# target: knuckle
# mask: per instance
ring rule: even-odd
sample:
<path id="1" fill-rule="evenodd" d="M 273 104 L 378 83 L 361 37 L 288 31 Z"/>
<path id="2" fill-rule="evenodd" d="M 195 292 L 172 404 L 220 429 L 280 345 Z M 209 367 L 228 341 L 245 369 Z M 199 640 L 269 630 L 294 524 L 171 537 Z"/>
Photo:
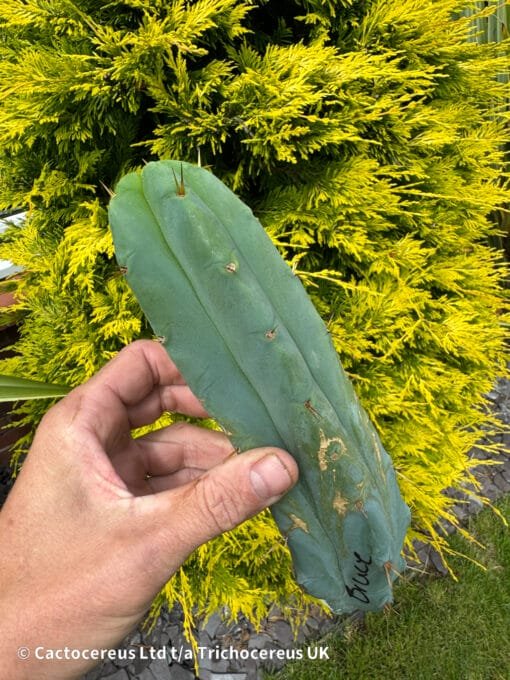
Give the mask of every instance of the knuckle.
<path id="1" fill-rule="evenodd" d="M 82 441 L 84 433 L 84 428 L 80 416 L 82 411 L 86 405 L 84 395 L 76 389 L 75 394 L 71 393 L 66 398 L 59 402 L 47 411 L 40 424 L 39 430 L 49 436 L 56 445 L 64 448 L 71 447 L 75 447 Z"/>
<path id="2" fill-rule="evenodd" d="M 195 427 L 189 423 L 185 421 L 181 421 L 170 424 L 170 427 L 173 433 L 181 435 L 184 435 L 184 440 L 186 443 L 186 435 L 191 434 L 191 432 L 195 430 Z"/>
<path id="3" fill-rule="evenodd" d="M 44 415 L 39 425 L 39 430 L 49 430 L 54 435 L 59 435 L 71 427 L 74 423 L 74 417 L 79 405 L 73 397 L 67 397 L 51 407 Z"/>
<path id="4" fill-rule="evenodd" d="M 240 499 L 232 488 L 220 480 L 205 476 L 198 480 L 197 485 L 197 489 L 198 501 L 204 516 L 204 521 L 213 529 L 219 533 L 231 530 L 240 522 L 242 518 L 240 510 Z"/>
<path id="5" fill-rule="evenodd" d="M 196 453 L 198 447 L 196 441 L 195 441 L 196 427 L 185 421 L 170 424 L 170 430 L 175 440 L 186 454 Z"/>

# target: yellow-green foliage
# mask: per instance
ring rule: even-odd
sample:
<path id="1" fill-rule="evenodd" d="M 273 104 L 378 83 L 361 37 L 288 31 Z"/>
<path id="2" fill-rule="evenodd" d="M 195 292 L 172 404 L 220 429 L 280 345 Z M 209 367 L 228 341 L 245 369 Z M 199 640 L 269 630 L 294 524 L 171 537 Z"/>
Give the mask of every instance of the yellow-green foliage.
<path id="1" fill-rule="evenodd" d="M 106 217 L 107 191 L 123 173 L 153 158 L 181 158 L 209 165 L 253 208 L 288 261 L 303 280 L 329 328 L 343 362 L 393 458 L 414 523 L 408 539 L 419 537 L 445 549 L 444 539 L 433 528 L 439 516 L 448 516 L 449 501 L 440 491 L 469 479 L 467 452 L 489 425 L 482 397 L 505 367 L 503 267 L 499 253 L 485 244 L 496 231 L 490 212 L 509 202 L 502 145 L 507 140 L 506 83 L 496 76 L 509 68 L 508 45 L 470 42 L 467 5 L 451 0 L 242 1 L 238 0 L 115 0 L 106 4 L 89 0 L 0 0 L 0 208 L 27 207 L 27 226 L 7 233 L 0 255 L 26 268 L 20 304 L 25 313 L 17 357 L 2 362 L 1 370 L 53 382 L 81 383 L 129 341 L 151 332 L 114 264 Z M 198 551 L 160 597 L 209 613 L 222 604 L 258 619 L 271 601 L 304 604 L 292 581 L 289 556 L 266 513 Z M 27 422 L 36 425 L 46 405 L 37 402 L 19 407 Z"/>

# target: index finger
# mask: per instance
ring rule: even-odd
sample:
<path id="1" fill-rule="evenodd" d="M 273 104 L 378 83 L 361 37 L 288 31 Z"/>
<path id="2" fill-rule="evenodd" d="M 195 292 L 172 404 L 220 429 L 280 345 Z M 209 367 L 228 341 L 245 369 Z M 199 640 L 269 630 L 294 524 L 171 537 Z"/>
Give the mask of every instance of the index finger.
<path id="1" fill-rule="evenodd" d="M 185 383 L 179 371 L 159 342 L 148 340 L 138 340 L 125 347 L 95 375 L 86 384 L 93 388 L 98 383 L 109 386 L 123 403 L 127 407 L 137 404 L 144 398 L 152 392 L 155 386 L 185 385 Z"/>
<path id="2" fill-rule="evenodd" d="M 164 411 L 175 411 L 191 416 L 204 417 L 208 415 L 200 401 L 194 396 L 165 350 L 159 343 L 149 340 L 139 340 L 124 348 L 96 374 L 88 381 L 68 395 L 62 402 L 73 398 L 73 392 L 79 400 L 72 419 L 80 421 L 96 432 L 105 446 L 111 443 L 116 431 L 123 431 L 153 422 L 159 418 Z"/>

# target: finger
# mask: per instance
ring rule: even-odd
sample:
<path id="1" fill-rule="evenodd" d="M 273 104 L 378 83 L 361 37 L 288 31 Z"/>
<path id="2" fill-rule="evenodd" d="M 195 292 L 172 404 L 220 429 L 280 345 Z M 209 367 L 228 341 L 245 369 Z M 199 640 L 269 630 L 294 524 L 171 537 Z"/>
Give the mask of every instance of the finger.
<path id="1" fill-rule="evenodd" d="M 183 561 L 197 546 L 222 533 L 231 529 L 275 502 L 297 481 L 298 471 L 296 463 L 287 452 L 273 448 L 262 448 L 229 458 L 224 463 L 214 467 L 184 486 L 142 498 L 149 517 L 147 536 L 152 546 L 160 544 L 169 568 Z"/>
<path id="2" fill-rule="evenodd" d="M 127 408 L 127 412 L 131 429 L 152 423 L 164 411 L 180 413 L 195 417 L 204 418 L 209 415 L 197 397 L 193 394 L 188 386 L 184 385 L 175 385 L 171 386 L 158 386 L 146 397 L 139 403 L 133 406 Z M 160 409 L 163 409 L 159 415 L 156 415 Z"/>
<path id="3" fill-rule="evenodd" d="M 182 376 L 160 343 L 149 340 L 138 340 L 125 347 L 93 377 L 86 383 L 92 388 L 98 388 L 107 385 L 126 407 L 135 405 L 152 392 L 155 386 L 166 386 L 185 383 Z"/>
<path id="4" fill-rule="evenodd" d="M 57 404 L 59 412 L 66 411 L 69 419 L 75 425 L 94 432 L 107 450 L 115 446 L 130 428 L 156 420 L 166 410 L 173 410 L 185 413 L 189 410 L 191 415 L 201 415 L 205 412 L 200 403 L 183 383 L 182 376 L 163 348 L 159 343 L 148 340 L 139 340 L 126 347 L 87 382 L 74 390 Z M 131 425 L 131 416 L 137 424 Z"/>
<path id="5" fill-rule="evenodd" d="M 188 423 L 176 423 L 134 440 L 138 454 L 141 458 L 146 473 L 154 477 L 170 475 L 184 468 L 194 468 L 204 471 L 221 463 L 233 454 L 233 447 L 227 436 L 220 432 L 192 425 Z"/>
<path id="6" fill-rule="evenodd" d="M 149 491 L 144 491 L 143 496 L 147 493 L 155 494 L 180 487 L 201 476 L 205 471 L 205 469 L 195 468 L 184 468 L 172 474 L 161 476 L 157 476 L 147 479 L 146 484 Z"/>

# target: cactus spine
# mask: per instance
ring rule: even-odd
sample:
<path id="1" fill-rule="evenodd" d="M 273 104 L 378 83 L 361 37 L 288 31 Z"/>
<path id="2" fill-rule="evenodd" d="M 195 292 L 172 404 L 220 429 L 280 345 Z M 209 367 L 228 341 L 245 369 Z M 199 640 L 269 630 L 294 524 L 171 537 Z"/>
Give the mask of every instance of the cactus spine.
<path id="1" fill-rule="evenodd" d="M 249 208 L 209 171 L 190 164 L 173 161 L 150 162 L 141 173 L 132 173 L 121 179 L 108 209 L 117 260 L 153 328 L 189 384 L 211 415 L 231 434 L 232 443 L 242 451 L 267 444 L 285 448 L 295 456 L 300 470 L 300 482 L 271 510 L 292 552 L 296 581 L 311 594 L 326 601 L 334 612 L 378 609 L 392 600 L 392 581 L 405 566 L 400 553 L 409 521 L 409 510 L 401 498 L 392 464 L 339 362 L 325 326 L 297 277 L 290 270 Z"/>

